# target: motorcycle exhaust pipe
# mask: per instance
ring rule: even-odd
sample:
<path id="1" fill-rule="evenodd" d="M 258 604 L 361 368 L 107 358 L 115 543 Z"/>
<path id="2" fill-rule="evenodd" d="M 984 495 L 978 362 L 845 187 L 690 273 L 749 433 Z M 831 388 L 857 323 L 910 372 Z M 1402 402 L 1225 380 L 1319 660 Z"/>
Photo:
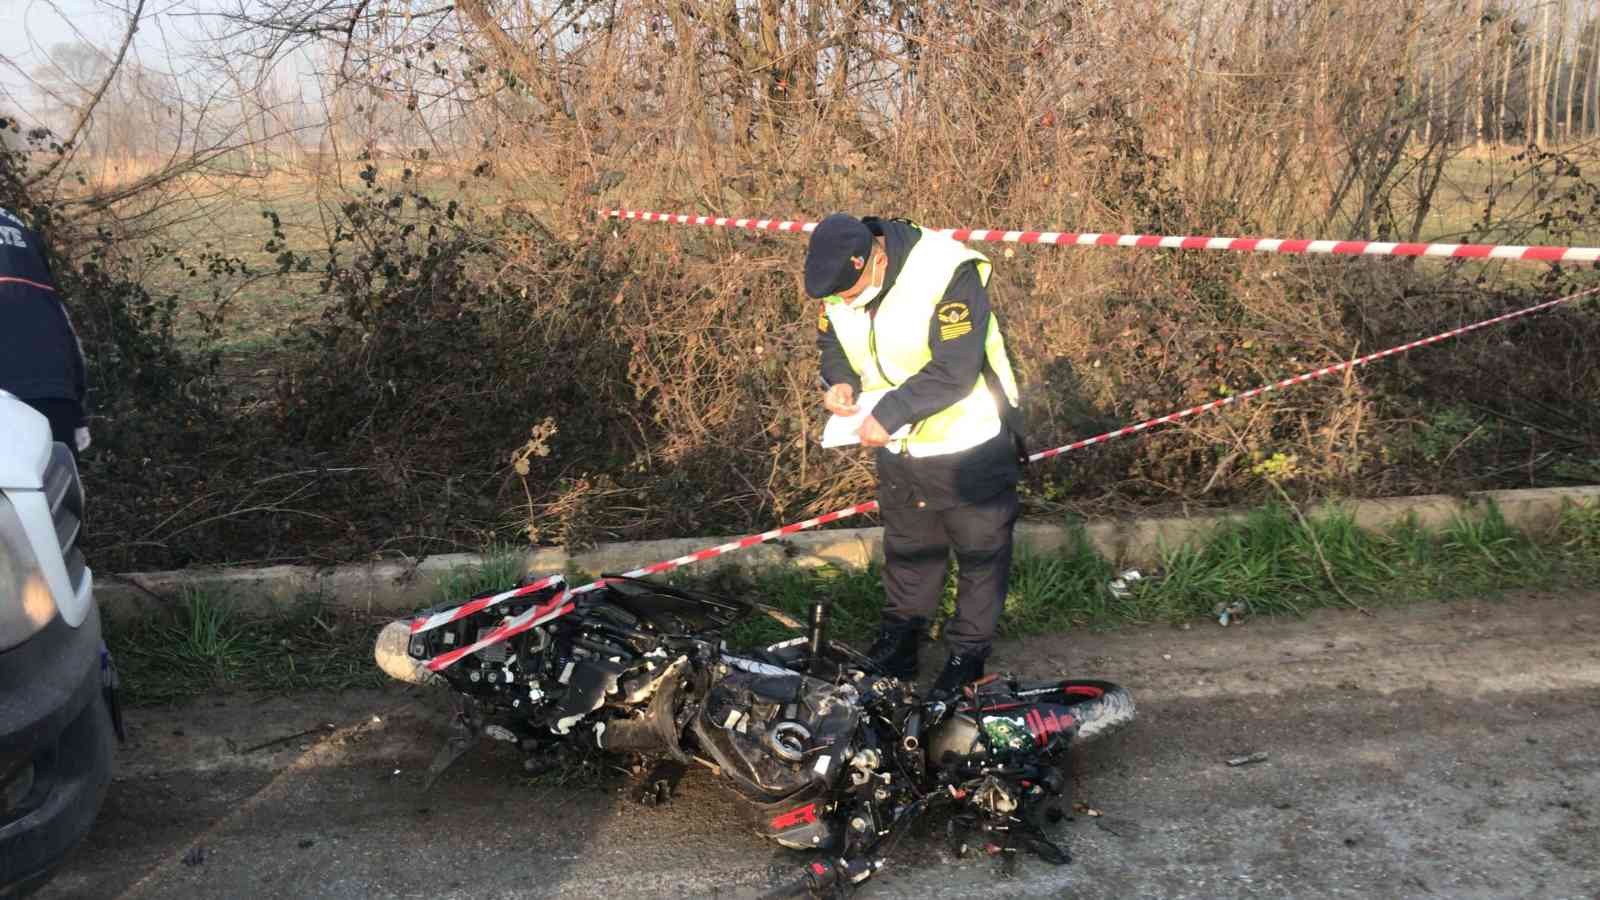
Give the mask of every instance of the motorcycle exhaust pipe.
<path id="1" fill-rule="evenodd" d="M 922 730 L 922 715 L 920 711 L 914 711 L 906 718 L 902 743 L 903 749 L 908 752 L 917 752 L 920 748 L 920 741 Z"/>

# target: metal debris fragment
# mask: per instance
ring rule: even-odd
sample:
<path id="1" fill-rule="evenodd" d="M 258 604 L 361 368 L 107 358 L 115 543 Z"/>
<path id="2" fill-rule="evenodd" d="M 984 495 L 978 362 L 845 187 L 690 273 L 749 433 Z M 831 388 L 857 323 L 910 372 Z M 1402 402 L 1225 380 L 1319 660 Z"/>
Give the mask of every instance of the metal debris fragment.
<path id="1" fill-rule="evenodd" d="M 1224 627 L 1228 627 L 1231 622 L 1242 620 L 1250 611 L 1249 603 L 1245 600 L 1240 600 L 1229 603 L 1217 603 L 1212 612 L 1218 619 L 1219 624 Z"/>

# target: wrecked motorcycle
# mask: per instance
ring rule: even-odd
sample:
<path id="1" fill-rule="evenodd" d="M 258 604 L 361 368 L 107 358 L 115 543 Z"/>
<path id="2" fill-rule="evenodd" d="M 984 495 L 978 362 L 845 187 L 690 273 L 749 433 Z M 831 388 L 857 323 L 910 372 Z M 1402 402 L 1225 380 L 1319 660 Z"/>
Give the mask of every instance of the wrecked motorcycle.
<path id="1" fill-rule="evenodd" d="M 1052 826 L 1071 814 L 1069 753 L 1075 745 L 1132 721 L 1135 706 L 1127 691 L 1109 682 L 1086 680 L 1028 682 L 991 675 L 944 699 L 924 698 L 911 683 L 882 675 L 866 657 L 827 637 L 828 605 L 816 603 L 804 624 L 771 607 L 626 577 L 608 576 L 583 589 L 569 590 L 555 577 L 391 624 L 380 636 L 374 653 L 384 671 L 405 681 L 448 684 L 456 701 L 452 745 L 441 757 L 445 764 L 483 736 L 511 742 L 525 752 L 530 770 L 569 753 L 630 754 L 650 763 L 638 791 L 645 802 L 664 801 L 686 766 L 705 765 L 741 796 L 756 830 L 783 846 L 817 854 L 789 890 L 818 894 L 841 893 L 872 876 L 912 821 L 936 807 L 950 810 L 948 829 L 956 849 L 979 848 L 995 854 L 1029 850 L 1058 865 L 1071 857 L 1051 836 Z M 723 635 L 746 617 L 765 613 L 803 636 L 756 649 L 729 649 Z"/>

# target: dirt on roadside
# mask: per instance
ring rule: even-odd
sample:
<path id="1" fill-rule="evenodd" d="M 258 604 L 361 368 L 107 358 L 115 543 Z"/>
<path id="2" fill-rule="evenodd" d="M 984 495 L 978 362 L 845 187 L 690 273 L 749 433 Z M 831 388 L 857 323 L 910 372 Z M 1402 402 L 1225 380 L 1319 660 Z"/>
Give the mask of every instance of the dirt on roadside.
<path id="1" fill-rule="evenodd" d="M 1222 626 L 1144 627 L 1039 637 L 998 647 L 992 668 L 1109 678 L 1132 689 L 1141 717 L 1129 730 L 1079 749 L 1074 760 L 1076 798 L 1102 814 L 1078 816 L 1061 830 L 1075 862 L 1062 868 L 1022 859 L 1008 878 L 994 859 L 954 859 L 932 823 L 911 836 L 860 896 L 1283 897 L 1600 897 L 1600 591 L 1382 609 L 1370 617 L 1348 610 Z M 96 829 L 40 897 L 567 897 L 748 896 L 797 871 L 805 858 L 763 842 L 741 824 L 740 812 L 707 772 L 692 774 L 670 807 L 634 807 L 616 793 L 622 782 L 531 782 L 507 747 L 485 743 L 424 793 L 422 773 L 446 733 L 439 695 L 398 686 L 392 689 L 283 697 L 229 696 L 131 712 L 131 738 Z M 1266 760 L 1232 768 L 1225 760 L 1254 752 Z"/>

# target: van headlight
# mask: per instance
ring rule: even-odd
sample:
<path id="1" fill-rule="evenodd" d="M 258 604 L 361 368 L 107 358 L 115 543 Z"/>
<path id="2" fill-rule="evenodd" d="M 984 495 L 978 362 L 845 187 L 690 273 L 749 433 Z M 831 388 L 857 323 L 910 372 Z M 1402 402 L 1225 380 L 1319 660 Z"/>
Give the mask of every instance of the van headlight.
<path id="1" fill-rule="evenodd" d="M 0 651 L 7 650 L 25 641 L 44 628 L 55 617 L 57 610 L 55 599 L 20 521 L 9 499 L 0 493 Z"/>

